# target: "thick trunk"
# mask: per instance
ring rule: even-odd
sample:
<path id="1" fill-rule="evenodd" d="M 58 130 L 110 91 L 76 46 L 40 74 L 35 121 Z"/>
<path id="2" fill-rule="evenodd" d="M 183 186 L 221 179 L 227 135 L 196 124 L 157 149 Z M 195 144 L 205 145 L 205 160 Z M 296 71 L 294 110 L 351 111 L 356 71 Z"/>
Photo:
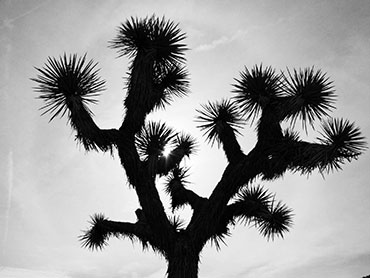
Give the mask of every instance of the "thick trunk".
<path id="1" fill-rule="evenodd" d="M 179 241 L 177 242 L 173 252 L 167 257 L 168 261 L 167 278 L 197 278 L 198 276 L 199 252 L 194 249 L 189 243 Z"/>

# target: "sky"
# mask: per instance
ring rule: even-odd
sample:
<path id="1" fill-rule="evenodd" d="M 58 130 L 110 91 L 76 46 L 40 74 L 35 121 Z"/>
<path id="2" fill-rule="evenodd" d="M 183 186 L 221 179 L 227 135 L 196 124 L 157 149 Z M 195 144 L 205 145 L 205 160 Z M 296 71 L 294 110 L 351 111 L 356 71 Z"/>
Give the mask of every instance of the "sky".
<path id="1" fill-rule="evenodd" d="M 101 76 L 107 81 L 107 89 L 99 98 L 99 104 L 91 107 L 98 125 L 103 128 L 119 127 L 122 120 L 125 78 L 129 61 L 125 58 L 117 58 L 117 53 L 108 47 L 108 41 L 115 37 L 118 25 L 132 16 L 143 17 L 154 14 L 174 20 L 187 35 L 185 42 L 189 48 L 186 54 L 191 86 L 189 96 L 179 99 L 164 111 L 157 112 L 150 118 L 160 119 L 180 131 L 185 131 L 198 138 L 199 146 L 197 154 L 185 162 L 191 168 L 190 188 L 202 196 L 208 196 L 219 179 L 226 164 L 223 151 L 206 143 L 195 123 L 196 109 L 207 102 L 230 97 L 233 83 L 245 66 L 250 68 L 256 64 L 270 65 L 278 71 L 313 66 L 327 72 L 335 87 L 338 98 L 332 116 L 347 118 L 361 128 L 364 136 L 370 139 L 370 1 L 353 0 L 321 1 L 268 0 L 262 1 L 112 1 L 83 0 L 79 1 L 0 0 L 0 115 L 1 119 L 0 136 L 0 278 L 36 277 L 65 278 L 101 278 L 105 277 L 152 278 L 165 276 L 166 266 L 164 259 L 149 251 L 143 253 L 139 245 L 126 240 L 111 239 L 108 246 L 101 252 L 94 252 L 81 248 L 78 236 L 88 227 L 89 215 L 101 212 L 111 219 L 121 221 L 135 221 L 134 211 L 139 207 L 136 195 L 129 188 L 117 155 L 85 152 L 74 140 L 74 134 L 63 117 L 48 123 L 48 117 L 40 117 L 42 104 L 31 88 L 36 85 L 29 79 L 37 75 L 35 67 L 41 67 L 49 56 L 57 57 L 65 53 L 87 54 L 88 58 L 99 63 Z M 362 277 L 370 274 L 370 156 L 368 151 L 357 160 L 343 166 L 343 170 L 323 177 L 316 172 L 309 176 L 287 173 L 282 179 L 262 184 L 294 210 L 294 225 L 285 238 L 267 242 L 254 227 L 238 226 L 232 229 L 232 236 L 226 240 L 227 245 L 217 251 L 209 244 L 202 253 L 199 277 L 262 278 L 282 277 L 319 278 L 335 277 L 339 278 Z M 255 145 L 254 127 L 247 123 L 239 140 L 245 153 Z M 315 139 L 320 129 L 319 120 L 316 129 L 309 129 L 309 139 Z M 169 210 L 168 199 L 159 183 L 158 187 L 165 206 Z M 186 210 L 178 212 L 186 219 L 191 211 Z"/>

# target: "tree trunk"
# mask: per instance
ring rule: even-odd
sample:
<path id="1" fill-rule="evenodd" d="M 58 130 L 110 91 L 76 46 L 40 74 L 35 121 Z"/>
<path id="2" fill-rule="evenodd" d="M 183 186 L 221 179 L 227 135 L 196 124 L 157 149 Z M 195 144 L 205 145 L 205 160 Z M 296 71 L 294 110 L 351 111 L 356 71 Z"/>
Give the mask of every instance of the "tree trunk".
<path id="1" fill-rule="evenodd" d="M 197 278 L 198 276 L 199 252 L 194 249 L 189 242 L 183 241 L 177 241 L 173 250 L 168 257 L 168 261 L 167 278 Z"/>

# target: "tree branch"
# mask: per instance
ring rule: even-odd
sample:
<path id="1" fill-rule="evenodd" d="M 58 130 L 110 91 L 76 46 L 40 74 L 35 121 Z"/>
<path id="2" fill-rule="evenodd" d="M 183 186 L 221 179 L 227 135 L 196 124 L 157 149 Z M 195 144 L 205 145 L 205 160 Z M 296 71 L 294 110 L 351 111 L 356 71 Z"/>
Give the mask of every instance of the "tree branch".
<path id="1" fill-rule="evenodd" d="M 198 211 L 203 205 L 207 200 L 207 198 L 201 197 L 191 190 L 185 188 L 184 185 L 185 181 L 184 180 L 184 173 L 181 173 L 181 169 L 176 169 L 168 179 L 168 182 L 166 186 L 166 192 L 170 194 L 171 198 L 171 206 L 173 210 L 182 206 L 186 204 L 190 205 L 194 211 Z"/>
<path id="2" fill-rule="evenodd" d="M 219 138 L 226 156 L 228 160 L 228 162 L 233 163 L 245 157 L 245 155 L 242 151 L 235 134 L 235 130 L 225 123 L 220 129 L 219 134 Z"/>
<path id="3" fill-rule="evenodd" d="M 118 130 L 114 129 L 100 129 L 93 120 L 90 114 L 81 103 L 76 101 L 69 104 L 68 107 L 70 111 L 70 123 L 73 129 L 75 129 L 77 133 L 76 138 L 82 143 L 84 147 L 87 151 L 91 150 L 95 150 L 99 149 L 103 151 L 112 151 L 117 142 L 118 138 Z"/>
<path id="4" fill-rule="evenodd" d="M 208 141 L 213 145 L 214 141 L 218 143 L 218 145 L 222 144 L 224 150 L 229 162 L 234 162 L 239 159 L 241 159 L 244 155 L 236 138 L 237 129 L 241 127 L 243 121 L 239 113 L 237 106 L 229 100 L 221 100 L 223 101 L 212 103 L 210 101 L 207 105 L 203 105 L 201 110 L 196 110 L 200 114 L 197 118 L 202 124 L 198 126 L 202 131 L 203 129 Z"/>
<path id="5" fill-rule="evenodd" d="M 97 64 L 92 61 L 86 62 L 86 55 L 78 58 L 76 54 L 68 56 L 66 54 L 58 59 L 49 57 L 43 68 L 36 68 L 39 73 L 38 77 L 31 79 L 39 85 L 33 89 L 40 94 L 38 98 L 42 99 L 45 104 L 40 109 L 44 111 L 42 115 L 49 113 L 51 114 L 50 121 L 59 116 L 64 116 L 67 112 L 68 121 L 73 129 L 77 132 L 77 138 L 83 145 L 87 151 L 100 149 L 103 151 L 112 150 L 118 138 L 118 133 L 116 129 L 103 130 L 99 129 L 92 118 L 93 112 L 88 108 L 88 104 L 98 102 L 95 98 L 104 88 L 105 81 L 100 79 L 98 76 L 99 69 L 96 69 Z"/>
<path id="6" fill-rule="evenodd" d="M 84 235 L 80 236 L 80 240 L 82 241 L 82 245 L 90 249 L 102 249 L 106 245 L 109 238 L 113 236 L 118 238 L 122 237 L 126 237 L 133 241 L 138 240 L 142 244 L 143 248 L 148 248 L 150 243 L 154 250 L 164 254 L 164 251 L 162 247 L 159 243 L 155 241 L 155 237 L 147 223 L 143 221 L 139 221 L 135 223 L 112 221 L 105 217 L 101 214 L 95 214 L 91 219 L 91 228 L 86 231 Z"/>

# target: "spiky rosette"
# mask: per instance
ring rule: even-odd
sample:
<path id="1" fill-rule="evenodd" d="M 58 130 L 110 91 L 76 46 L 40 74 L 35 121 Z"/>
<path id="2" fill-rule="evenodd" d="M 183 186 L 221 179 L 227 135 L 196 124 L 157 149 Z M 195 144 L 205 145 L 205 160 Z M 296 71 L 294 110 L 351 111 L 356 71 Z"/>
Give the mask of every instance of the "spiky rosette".
<path id="1" fill-rule="evenodd" d="M 249 186 L 241 189 L 236 196 L 236 201 L 239 202 L 243 202 L 250 203 L 254 205 L 257 204 L 260 206 L 267 206 L 270 204 L 271 200 L 274 196 L 261 186 Z"/>
<path id="2" fill-rule="evenodd" d="M 164 18 L 158 18 L 153 15 L 153 16 L 142 19 L 134 18 L 132 17 L 120 26 L 116 38 L 111 41 L 111 48 L 117 48 L 120 56 L 127 55 L 131 57 L 136 56 L 137 53 L 142 53 L 150 56 L 158 63 L 168 63 L 172 64 L 178 62 L 182 62 L 184 59 L 183 53 L 187 49 L 185 44 L 179 43 L 185 38 L 185 34 L 181 32 L 177 24 Z"/>
<path id="3" fill-rule="evenodd" d="M 80 236 L 80 239 L 82 243 L 82 246 L 88 248 L 92 250 L 97 249 L 95 250 L 102 249 L 107 245 L 107 241 L 110 235 L 110 231 L 106 229 L 104 224 L 108 219 L 102 214 L 96 214 L 92 216 L 90 221 L 91 227 L 89 230 L 85 231 L 84 235 Z"/>
<path id="4" fill-rule="evenodd" d="M 293 223 L 292 220 L 292 210 L 285 205 L 280 202 L 276 204 L 272 201 L 270 206 L 269 213 L 265 214 L 261 217 L 256 219 L 256 223 L 261 234 L 268 239 L 273 239 L 277 236 L 284 237 L 284 233 L 288 232 Z"/>
<path id="5" fill-rule="evenodd" d="M 312 67 L 298 70 L 294 69 L 292 74 L 288 69 L 288 77 L 285 77 L 287 100 L 286 106 L 288 109 L 287 117 L 290 117 L 294 123 L 298 119 L 302 120 L 303 125 L 305 128 L 307 123 L 313 125 L 315 119 L 320 119 L 324 116 L 327 116 L 329 111 L 334 109 L 333 103 L 336 97 L 332 84 L 328 77 L 320 70 L 316 70 Z"/>
<path id="6" fill-rule="evenodd" d="M 180 167 L 175 167 L 169 174 L 166 179 L 165 190 L 165 192 L 171 196 L 171 207 L 173 211 L 183 206 L 187 203 L 186 197 L 184 195 L 182 190 L 187 183 L 189 182 L 186 180 L 188 176 L 188 168 Z"/>
<path id="7" fill-rule="evenodd" d="M 334 170 L 341 169 L 341 165 L 346 161 L 350 161 L 351 159 L 355 159 L 367 148 L 366 144 L 365 139 L 361 134 L 360 129 L 353 124 L 355 123 L 351 123 L 347 120 L 339 119 L 331 119 L 323 124 L 323 129 L 322 133 L 323 138 L 319 138 L 320 141 L 329 147 L 326 153 L 326 157 L 325 162 L 322 167 L 328 170 Z"/>
<path id="8" fill-rule="evenodd" d="M 178 167 L 180 166 L 173 168 L 169 174 L 168 175 L 166 179 L 167 184 L 175 180 L 180 182 L 183 184 L 189 183 L 185 180 L 189 177 L 189 168 L 185 167 Z"/>
<path id="9" fill-rule="evenodd" d="M 240 79 L 234 79 L 237 83 L 233 85 L 235 89 L 233 90 L 235 102 L 238 104 L 243 113 L 247 116 L 247 120 L 252 119 L 252 122 L 263 108 L 281 95 L 282 89 L 281 75 L 276 74 L 274 69 L 270 67 L 262 68 L 262 65 L 259 66 L 255 65 L 250 72 L 247 67 L 241 74 Z"/>
<path id="10" fill-rule="evenodd" d="M 178 149 L 181 149 L 184 153 L 184 155 L 188 157 L 195 152 L 196 152 L 197 144 L 196 139 L 190 135 L 188 134 L 182 133 L 176 136 L 174 143 Z"/>
<path id="11" fill-rule="evenodd" d="M 159 65 L 155 68 L 154 75 L 154 89 L 156 93 L 155 107 L 159 108 L 163 108 L 167 105 L 171 103 L 175 97 L 182 97 L 187 95 L 188 93 L 189 82 L 188 77 L 188 73 L 186 69 L 178 64 L 172 64 L 168 65 Z"/>
<path id="12" fill-rule="evenodd" d="M 140 155 L 146 160 L 150 157 L 155 157 L 158 159 L 162 154 L 166 145 L 171 144 L 172 139 L 176 136 L 175 132 L 171 128 L 167 127 L 165 123 L 157 122 L 148 122 L 142 129 L 140 133 L 136 137 L 136 144 Z"/>
<path id="13" fill-rule="evenodd" d="M 239 133 L 237 129 L 242 127 L 243 120 L 239 113 L 237 106 L 229 100 L 221 100 L 223 101 L 211 103 L 210 101 L 207 105 L 202 105 L 202 110 L 196 110 L 200 114 L 197 118 L 197 121 L 203 123 L 197 127 L 205 132 L 205 134 L 208 141 L 213 145 L 215 141 L 219 144 L 221 143 L 219 136 L 220 132 L 227 126 L 231 128 L 234 133 Z"/>
<path id="14" fill-rule="evenodd" d="M 36 78 L 31 79 L 39 84 L 33 89 L 40 94 L 38 98 L 44 100 L 45 105 L 40 108 L 43 110 L 42 116 L 47 113 L 51 113 L 50 122 L 57 116 L 64 116 L 69 109 L 68 117 L 73 121 L 71 118 L 78 114 L 79 110 L 83 109 L 91 115 L 92 114 L 87 105 L 90 103 L 94 103 L 98 102 L 95 98 L 104 88 L 105 81 L 100 79 L 98 75 L 97 63 L 94 63 L 93 60 L 86 62 L 86 54 L 78 58 L 77 54 L 69 55 L 65 54 L 58 59 L 49 57 L 44 67 L 35 69 L 40 73 Z"/>
<path id="15" fill-rule="evenodd" d="M 243 221 L 244 223 L 249 224 L 254 223 L 258 228 L 261 234 L 269 239 L 274 239 L 275 236 L 279 236 L 283 237 L 283 233 L 287 232 L 292 224 L 292 210 L 280 202 L 276 204 L 274 195 L 270 193 L 261 186 L 249 187 L 244 188 L 237 194 L 235 203 L 231 206 L 234 206 L 234 217 Z"/>

